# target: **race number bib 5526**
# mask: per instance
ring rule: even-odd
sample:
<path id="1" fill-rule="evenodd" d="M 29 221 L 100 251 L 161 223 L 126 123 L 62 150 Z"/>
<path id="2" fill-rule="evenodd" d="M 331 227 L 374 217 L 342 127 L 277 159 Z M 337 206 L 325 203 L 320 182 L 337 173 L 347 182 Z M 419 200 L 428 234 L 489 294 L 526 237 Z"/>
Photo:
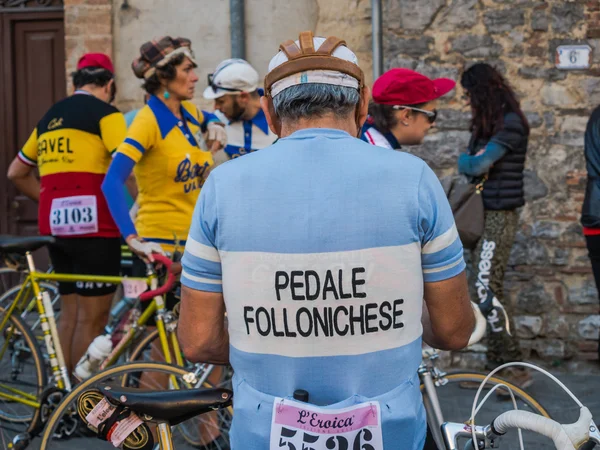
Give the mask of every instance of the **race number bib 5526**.
<path id="1" fill-rule="evenodd" d="M 326 409 L 300 402 L 276 398 L 273 409 L 270 443 L 270 450 L 356 450 L 383 450 L 380 406 L 378 402 L 368 402 L 341 409 Z"/>
<path id="2" fill-rule="evenodd" d="M 52 202 L 50 214 L 50 223 L 51 233 L 56 236 L 67 236 L 94 233 L 98 232 L 98 218 L 96 196 L 92 195 L 87 195 L 83 196 L 77 196 L 54 199 Z"/>

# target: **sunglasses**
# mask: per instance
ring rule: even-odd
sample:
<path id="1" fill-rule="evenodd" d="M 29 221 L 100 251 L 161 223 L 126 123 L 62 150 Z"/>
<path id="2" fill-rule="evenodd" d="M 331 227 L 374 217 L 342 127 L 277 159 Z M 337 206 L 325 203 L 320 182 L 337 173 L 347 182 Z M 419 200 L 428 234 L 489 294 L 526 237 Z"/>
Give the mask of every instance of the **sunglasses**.
<path id="1" fill-rule="evenodd" d="M 429 111 L 421 109 L 408 106 L 396 105 L 394 105 L 393 108 L 395 110 L 407 109 L 415 111 L 424 114 L 428 119 L 429 123 L 433 124 L 436 121 L 438 112 L 435 108 L 433 111 Z"/>
<path id="2" fill-rule="evenodd" d="M 231 92 L 242 92 L 242 90 L 240 89 L 223 87 L 214 83 L 214 77 L 217 73 L 210 73 L 207 78 L 208 84 L 211 87 L 216 94 L 218 89 L 219 90 Z"/>

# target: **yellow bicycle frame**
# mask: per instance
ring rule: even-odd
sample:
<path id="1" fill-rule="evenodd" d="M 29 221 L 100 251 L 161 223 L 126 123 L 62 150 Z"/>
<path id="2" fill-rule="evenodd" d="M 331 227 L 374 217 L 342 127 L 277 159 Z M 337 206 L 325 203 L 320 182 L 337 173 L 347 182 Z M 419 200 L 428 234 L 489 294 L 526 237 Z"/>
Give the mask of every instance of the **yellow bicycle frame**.
<path id="1" fill-rule="evenodd" d="M 33 271 L 28 273 L 16 297 L 0 322 L 0 330 L 4 329 L 10 317 L 16 310 L 21 311 L 25 309 L 31 311 L 35 305 L 39 313 L 48 352 L 56 385 L 59 389 L 65 389 L 66 385 L 64 377 L 66 373 L 61 373 L 61 368 L 57 361 L 56 345 L 61 346 L 57 335 L 53 336 L 48 323 L 46 308 L 43 302 L 42 291 L 39 285 L 39 281 L 78 282 L 89 282 L 119 284 L 124 280 L 139 280 L 144 281 L 150 286 L 156 283 L 156 275 L 153 274 L 146 278 L 132 277 L 63 274 Z M 153 315 L 157 315 L 156 324 L 162 349 L 167 363 L 172 364 L 171 352 L 169 348 L 169 341 L 164 321 L 165 307 L 162 296 L 157 296 L 152 301 L 150 305 L 137 320 L 134 331 L 144 326 Z M 0 391 L 0 398 L 20 403 L 36 408 L 41 407 L 36 396 L 0 383 L 0 388 L 15 395 Z M 102 366 L 114 365 L 136 336 L 135 332 L 127 334 L 119 344 L 120 350 L 114 353 Z M 175 333 L 171 333 L 171 343 L 177 366 L 183 366 L 184 363 Z M 14 328 L 6 338 L 5 345 L 0 350 L 0 359 L 5 354 L 9 340 L 12 336 Z M 26 304 L 33 289 L 34 299 Z"/>

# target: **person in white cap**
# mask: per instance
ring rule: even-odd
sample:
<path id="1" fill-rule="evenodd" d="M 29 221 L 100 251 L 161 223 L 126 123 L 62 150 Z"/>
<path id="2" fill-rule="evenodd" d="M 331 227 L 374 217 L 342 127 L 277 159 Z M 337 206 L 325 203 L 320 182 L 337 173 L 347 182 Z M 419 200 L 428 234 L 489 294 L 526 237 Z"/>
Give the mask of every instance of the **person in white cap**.
<path id="1" fill-rule="evenodd" d="M 228 143 L 224 150 L 228 158 L 235 158 L 271 145 L 278 137 L 270 131 L 264 114 L 260 106 L 260 98 L 263 90 L 259 88 L 259 76 L 256 70 L 246 61 L 242 59 L 228 59 L 221 62 L 212 74 L 208 76 L 208 86 L 204 92 L 204 98 L 214 100 L 214 108 L 219 111 L 228 121 L 226 128 Z"/>
<path id="2" fill-rule="evenodd" d="M 230 438 L 232 450 L 359 448 L 421 450 L 425 441 L 426 421 L 418 375 L 422 340 L 439 349 L 458 349 L 467 345 L 474 323 L 464 270 L 463 250 L 446 196 L 434 172 L 421 160 L 408 154 L 373 146 L 357 138 L 367 115 L 369 92 L 353 52 L 339 38 L 313 38 L 312 32 L 303 32 L 298 41 L 286 41 L 270 63 L 262 105 L 271 130 L 281 138 L 274 145 L 217 167 L 208 177 L 197 204 L 183 259 L 181 312 L 178 327 L 179 340 L 187 360 L 231 364 L 234 370 L 234 411 Z"/>

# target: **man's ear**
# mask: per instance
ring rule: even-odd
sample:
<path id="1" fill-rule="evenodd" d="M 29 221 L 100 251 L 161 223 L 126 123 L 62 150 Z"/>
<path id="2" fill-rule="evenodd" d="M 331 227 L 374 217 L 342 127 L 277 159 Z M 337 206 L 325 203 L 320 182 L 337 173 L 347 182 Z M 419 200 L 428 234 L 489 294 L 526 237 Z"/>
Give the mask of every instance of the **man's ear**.
<path id="1" fill-rule="evenodd" d="M 241 107 L 245 107 L 248 103 L 250 98 L 250 94 L 246 92 L 242 92 L 237 96 L 235 96 L 238 102 L 238 103 Z"/>
<path id="2" fill-rule="evenodd" d="M 266 95 L 265 95 L 260 98 L 260 104 L 265 116 L 270 129 L 274 134 L 280 137 L 281 131 L 281 123 L 275 112 L 273 104 L 272 99 Z"/>
<path id="3" fill-rule="evenodd" d="M 116 93 L 116 87 L 114 78 L 108 81 L 108 82 L 104 87 L 104 91 L 106 96 L 107 102 L 108 103 L 112 103 L 114 100 Z"/>
<path id="4" fill-rule="evenodd" d="M 371 95 L 369 87 L 366 84 L 361 91 L 360 96 L 359 110 L 358 117 L 358 122 L 359 130 L 361 129 L 367 118 L 368 114 L 368 108 Z"/>

